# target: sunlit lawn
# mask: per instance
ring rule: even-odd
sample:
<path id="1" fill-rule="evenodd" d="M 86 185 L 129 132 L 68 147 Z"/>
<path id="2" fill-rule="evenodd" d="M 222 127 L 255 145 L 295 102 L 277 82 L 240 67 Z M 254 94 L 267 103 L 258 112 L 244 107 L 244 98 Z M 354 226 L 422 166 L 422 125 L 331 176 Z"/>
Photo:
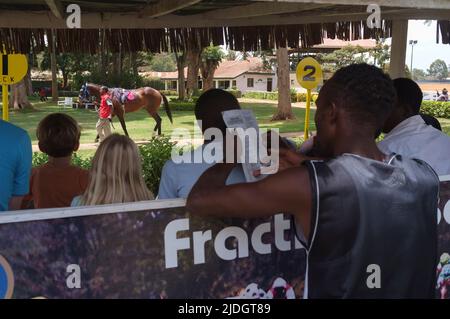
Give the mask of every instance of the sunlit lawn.
<path id="1" fill-rule="evenodd" d="M 40 120 L 49 114 L 56 112 L 62 112 L 70 115 L 76 119 L 82 128 L 81 143 L 93 143 L 96 135 L 95 125 L 97 121 L 97 113 L 92 110 L 63 108 L 56 106 L 50 102 L 33 102 L 35 110 L 11 111 L 10 116 L 10 121 L 15 124 L 27 130 L 34 144 L 36 144 L 36 128 Z M 281 133 L 303 131 L 305 109 L 294 108 L 294 113 L 297 119 L 286 121 L 272 121 L 270 120 L 276 109 L 274 104 L 254 103 L 242 103 L 242 107 L 253 110 L 261 127 L 266 128 L 279 128 Z M 155 122 L 144 109 L 140 111 L 126 114 L 126 121 L 128 130 L 131 137 L 135 140 L 147 140 L 151 138 Z M 196 124 L 194 115 L 192 111 L 173 111 L 174 124 L 171 124 L 162 108 L 159 113 L 163 119 L 162 128 L 162 133 L 169 136 L 174 128 L 183 128 L 187 129 L 192 133 Z M 123 133 L 120 124 L 117 119 L 114 120 L 115 132 Z M 314 130 L 314 124 L 311 123 L 310 129 Z M 315 114 L 312 109 L 311 120 Z"/>

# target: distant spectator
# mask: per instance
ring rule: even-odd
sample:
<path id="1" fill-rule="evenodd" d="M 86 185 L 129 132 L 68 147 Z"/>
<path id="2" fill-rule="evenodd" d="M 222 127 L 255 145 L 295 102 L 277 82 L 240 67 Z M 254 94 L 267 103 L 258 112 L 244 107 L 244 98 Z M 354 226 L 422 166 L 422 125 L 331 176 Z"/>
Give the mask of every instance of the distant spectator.
<path id="1" fill-rule="evenodd" d="M 172 160 L 167 161 L 163 167 L 161 180 L 158 195 L 158 199 L 178 198 L 187 198 L 191 189 L 198 179 L 207 169 L 215 164 L 203 162 L 194 164 L 193 160 L 197 158 L 203 159 L 202 155 L 204 148 L 208 145 L 213 146 L 212 143 L 218 143 L 222 144 L 222 141 L 213 141 L 205 139 L 203 144 L 188 155 L 192 159 L 192 163 L 176 163 Z M 211 89 L 202 94 L 197 101 L 195 108 L 195 114 L 197 121 L 202 121 L 201 129 L 203 133 L 209 128 L 218 128 L 224 136 L 227 128 L 222 117 L 222 112 L 227 110 L 240 109 L 239 101 L 230 93 L 219 89 Z M 241 183 L 246 181 L 241 165 L 238 165 L 231 173 L 227 180 L 227 184 Z"/>
<path id="2" fill-rule="evenodd" d="M 31 178 L 30 197 L 33 202 L 34 208 L 46 208 L 69 207 L 73 198 L 83 193 L 87 187 L 88 179 L 88 171 L 75 166 L 71 164 L 73 152 L 77 151 L 79 147 L 80 133 L 80 127 L 74 119 L 66 114 L 56 113 L 47 116 L 39 123 L 36 134 L 39 142 L 39 147 L 41 151 L 49 156 L 48 162 L 38 167 L 33 169 Z"/>
<path id="3" fill-rule="evenodd" d="M 398 78 L 393 81 L 397 94 L 397 100 L 393 111 L 383 127 L 383 132 L 387 133 L 382 141 L 378 142 L 378 146 L 384 153 L 396 153 L 407 157 L 420 159 L 428 163 L 435 171 L 439 175 L 446 175 L 450 174 L 450 137 L 431 126 L 427 125 L 419 114 L 421 104 L 423 96 L 421 89 L 414 81 L 406 78 Z"/>
<path id="4" fill-rule="evenodd" d="M 420 115 L 426 124 L 431 126 L 440 131 L 442 131 L 442 128 L 440 123 L 437 118 L 434 117 L 430 115 L 426 114 L 424 114 L 420 113 Z"/>
<path id="5" fill-rule="evenodd" d="M 437 93 L 438 97 L 438 101 L 449 101 L 449 98 L 448 91 L 445 87 L 442 91 L 442 94 Z"/>
<path id="6" fill-rule="evenodd" d="M 45 87 L 41 87 L 39 91 L 40 101 L 43 102 L 48 100 L 47 97 L 47 91 Z"/>
<path id="7" fill-rule="evenodd" d="M 148 189 L 143 178 L 141 159 L 137 147 L 133 141 L 128 137 L 117 134 L 112 134 L 101 143 L 95 154 L 90 172 L 88 187 L 82 195 L 74 198 L 72 202 L 72 206 L 83 206 L 133 202 L 149 200 L 153 199 L 153 194 Z"/>
<path id="8" fill-rule="evenodd" d="M 26 131 L 0 119 L 0 207 L 0 211 L 15 210 L 20 209 L 23 198 L 29 191 L 29 185 L 31 169 L 32 155 L 31 141 Z"/>

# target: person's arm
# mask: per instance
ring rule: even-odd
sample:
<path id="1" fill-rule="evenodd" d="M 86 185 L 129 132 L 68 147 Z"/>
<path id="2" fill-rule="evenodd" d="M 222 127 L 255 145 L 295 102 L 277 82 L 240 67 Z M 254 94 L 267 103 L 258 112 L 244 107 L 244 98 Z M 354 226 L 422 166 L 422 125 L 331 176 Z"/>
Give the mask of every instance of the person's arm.
<path id="1" fill-rule="evenodd" d="M 202 175 L 192 189 L 187 200 L 187 210 L 197 215 L 224 217 L 231 217 L 250 218 L 267 217 L 282 212 L 294 215 L 297 221 L 301 226 L 306 237 L 308 237 L 310 228 L 312 200 L 311 188 L 308 170 L 304 166 L 286 169 L 282 172 L 270 176 L 258 182 L 225 186 L 226 178 L 233 168 L 235 164 L 216 164 Z"/>
<path id="2" fill-rule="evenodd" d="M 14 180 L 13 184 L 12 197 L 10 201 L 10 210 L 16 210 L 20 209 L 22 203 L 23 197 L 29 193 L 30 185 L 30 179 L 32 163 L 32 152 L 31 141 L 28 134 L 23 134 L 22 138 L 18 142 L 18 155 L 15 172 L 14 173 Z"/>
<path id="3" fill-rule="evenodd" d="M 177 184 L 176 179 L 177 177 L 176 168 L 172 161 L 170 160 L 165 163 L 165 164 L 162 170 L 161 178 L 159 188 L 157 199 L 172 199 L 178 197 L 177 190 Z"/>

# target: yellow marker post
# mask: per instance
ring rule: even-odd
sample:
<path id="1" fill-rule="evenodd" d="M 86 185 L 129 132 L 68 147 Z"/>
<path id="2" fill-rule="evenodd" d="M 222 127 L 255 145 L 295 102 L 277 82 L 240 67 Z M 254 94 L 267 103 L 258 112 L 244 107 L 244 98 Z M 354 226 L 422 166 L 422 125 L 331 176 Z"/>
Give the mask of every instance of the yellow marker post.
<path id="1" fill-rule="evenodd" d="M 305 115 L 304 138 L 305 140 L 309 138 L 310 110 L 311 102 L 311 90 L 315 88 L 322 83 L 323 79 L 323 75 L 321 67 L 319 63 L 315 59 L 308 57 L 300 61 L 300 62 L 297 66 L 296 74 L 297 80 L 300 85 L 307 90 L 306 109 Z"/>
<path id="2" fill-rule="evenodd" d="M 5 121 L 9 121 L 9 117 L 8 100 L 8 85 L 2 85 L 2 119 Z"/>
<path id="3" fill-rule="evenodd" d="M 2 55 L 0 55 L 0 85 L 2 85 L 2 116 L 3 120 L 7 121 L 9 120 L 8 97 L 8 87 L 9 85 L 17 83 L 21 81 L 27 73 L 28 69 L 28 64 L 26 56 L 22 54 L 6 54 L 5 48 Z"/>

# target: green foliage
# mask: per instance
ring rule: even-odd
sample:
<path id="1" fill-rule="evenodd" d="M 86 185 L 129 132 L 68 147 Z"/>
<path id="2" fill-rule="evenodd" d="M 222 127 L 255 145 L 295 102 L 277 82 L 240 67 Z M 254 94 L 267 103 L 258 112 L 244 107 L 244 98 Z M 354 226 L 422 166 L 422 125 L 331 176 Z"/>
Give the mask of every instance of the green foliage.
<path id="1" fill-rule="evenodd" d="M 421 112 L 425 114 L 430 115 L 435 117 L 444 118 L 450 119 L 450 102 L 427 101 L 423 101 L 421 107 Z"/>
<path id="2" fill-rule="evenodd" d="M 349 45 L 343 48 L 327 54 L 317 54 L 317 60 L 322 64 L 324 71 L 329 71 L 333 72 L 341 68 L 352 64 L 359 63 L 364 63 L 368 60 L 364 53 L 369 51 L 359 46 L 353 46 Z"/>
<path id="3" fill-rule="evenodd" d="M 374 58 L 374 63 L 382 69 L 384 69 L 384 68 L 386 64 L 390 59 L 390 46 L 386 44 L 385 45 L 385 40 L 381 40 L 383 41 L 377 41 L 376 47 L 370 50 L 369 52 L 370 56 Z"/>
<path id="4" fill-rule="evenodd" d="M 149 66 L 153 71 L 160 72 L 172 72 L 177 70 L 176 60 L 174 54 L 168 53 L 157 53 L 159 54 L 155 54 L 149 58 L 150 60 Z"/>
<path id="5" fill-rule="evenodd" d="M 243 93 L 243 97 L 248 98 L 257 99 L 261 99 L 277 101 L 278 99 L 278 92 L 272 92 L 248 91 Z M 291 96 L 291 102 L 297 102 L 297 94 L 295 90 L 291 90 L 290 94 Z"/>
<path id="6" fill-rule="evenodd" d="M 445 61 L 444 61 L 440 59 L 436 59 L 430 66 L 428 70 L 428 74 L 433 77 L 439 80 L 441 80 L 446 79 L 449 75 L 449 71 Z"/>
<path id="7" fill-rule="evenodd" d="M 296 97 L 296 101 L 299 102 L 306 102 L 307 96 L 307 94 L 305 93 L 297 93 Z M 311 95 L 311 99 L 314 103 L 316 101 L 318 97 L 318 93 L 312 93 Z"/>
<path id="8" fill-rule="evenodd" d="M 79 167 L 86 169 L 89 169 L 91 166 L 92 157 L 88 157 L 84 158 L 75 153 L 74 153 L 72 157 L 72 164 Z M 32 165 L 33 167 L 37 167 L 47 163 L 49 158 L 47 154 L 40 152 L 34 152 L 33 154 L 32 161 Z"/>
<path id="9" fill-rule="evenodd" d="M 48 162 L 48 155 L 44 153 L 38 152 L 34 152 L 32 158 L 32 165 L 33 167 L 37 167 L 44 164 Z"/>
<path id="10" fill-rule="evenodd" d="M 161 177 L 162 169 L 166 161 L 170 159 L 172 151 L 176 143 L 171 142 L 169 137 L 162 137 L 153 137 L 148 144 L 143 145 L 138 148 L 140 152 L 142 160 L 143 173 L 145 182 L 148 187 L 153 193 L 153 194 L 157 194 Z"/>
<path id="11" fill-rule="evenodd" d="M 209 61 L 214 64 L 217 65 L 221 62 L 225 55 L 224 51 L 222 50 L 220 46 L 216 46 L 210 45 L 203 50 L 202 55 L 202 60 L 205 61 Z"/>
<path id="12" fill-rule="evenodd" d="M 161 93 L 163 89 L 164 91 L 165 86 L 163 81 L 161 79 L 153 78 L 145 78 L 140 82 L 142 82 L 140 86 L 145 87 L 150 87 L 160 91 Z M 176 92 L 175 95 L 177 94 Z"/>
<path id="13" fill-rule="evenodd" d="M 161 93 L 167 96 L 176 96 L 178 95 L 178 91 L 174 90 L 159 90 L 160 92 Z"/>
<path id="14" fill-rule="evenodd" d="M 90 169 L 92 162 L 93 157 L 88 157 L 84 158 L 80 156 L 76 153 L 74 153 L 72 157 L 72 164 L 76 166 L 80 167 L 84 169 Z"/>
<path id="15" fill-rule="evenodd" d="M 425 71 L 421 69 L 418 69 L 414 68 L 412 75 L 412 79 L 417 81 L 424 80 L 425 80 L 427 76 Z"/>

